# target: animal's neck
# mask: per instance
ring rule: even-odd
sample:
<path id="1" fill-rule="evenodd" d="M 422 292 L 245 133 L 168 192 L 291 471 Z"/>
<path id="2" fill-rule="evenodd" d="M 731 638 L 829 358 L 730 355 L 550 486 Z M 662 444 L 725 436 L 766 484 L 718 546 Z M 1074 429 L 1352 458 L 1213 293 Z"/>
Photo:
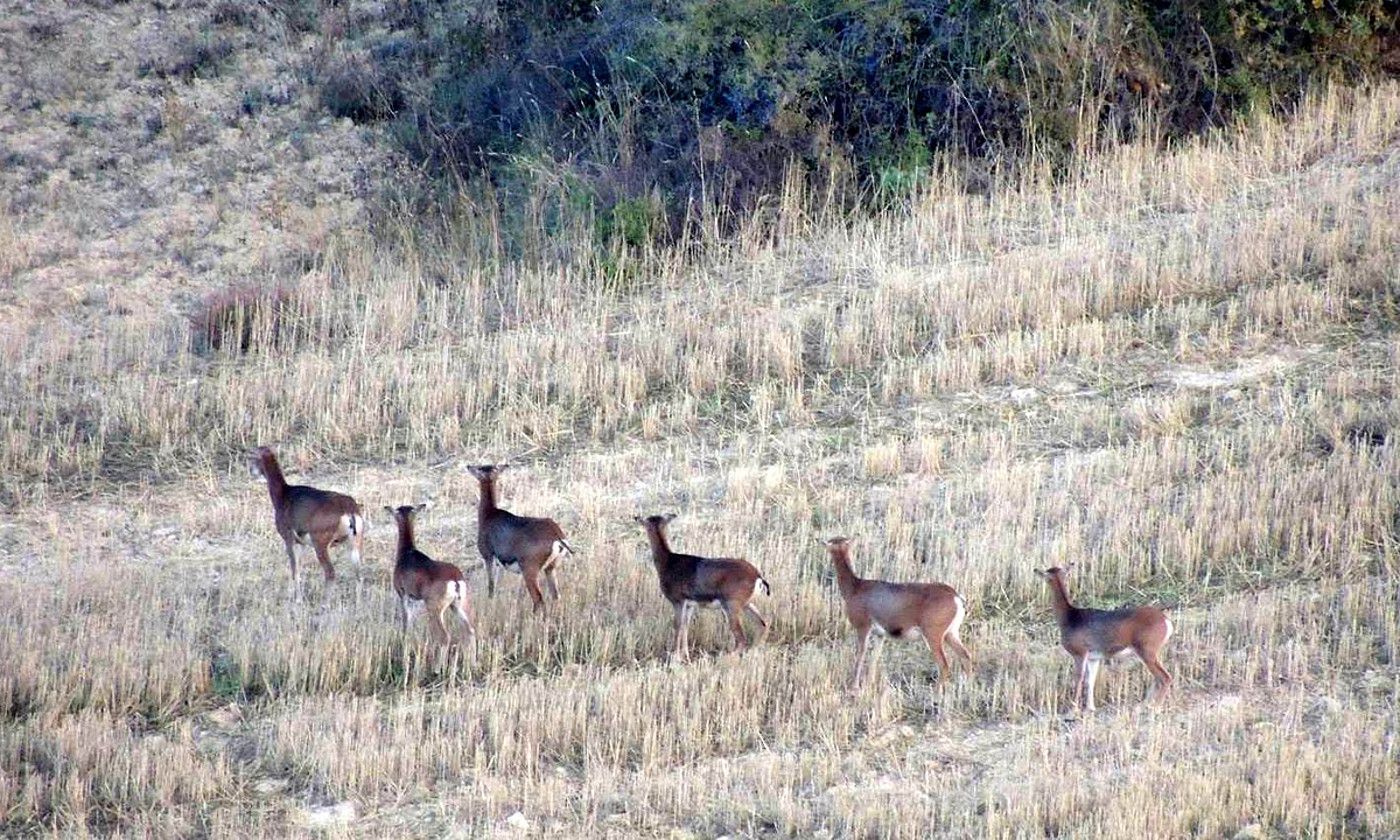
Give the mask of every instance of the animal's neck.
<path id="1" fill-rule="evenodd" d="M 1057 616 L 1063 621 L 1074 607 L 1070 602 L 1063 580 L 1059 575 L 1053 575 L 1049 579 L 1053 605 Z"/>
<path id="2" fill-rule="evenodd" d="M 269 455 L 262 461 L 262 468 L 270 496 L 274 505 L 279 505 L 285 496 L 287 485 L 279 464 L 275 458 Z"/>
<path id="3" fill-rule="evenodd" d="M 663 533 L 659 529 L 651 528 L 647 528 L 647 534 L 655 563 L 662 565 L 669 560 L 671 553 L 669 546 Z"/>
<path id="4" fill-rule="evenodd" d="M 398 555 L 401 559 L 415 547 L 413 523 L 409 522 L 399 522 Z"/>
<path id="5" fill-rule="evenodd" d="M 483 516 L 497 510 L 496 493 L 494 479 L 481 479 L 479 483 L 480 495 L 479 510 L 479 514 Z"/>
<path id="6" fill-rule="evenodd" d="M 832 559 L 839 589 L 843 596 L 848 596 L 854 592 L 860 579 L 855 574 L 850 564 L 848 556 L 845 551 L 832 552 Z"/>

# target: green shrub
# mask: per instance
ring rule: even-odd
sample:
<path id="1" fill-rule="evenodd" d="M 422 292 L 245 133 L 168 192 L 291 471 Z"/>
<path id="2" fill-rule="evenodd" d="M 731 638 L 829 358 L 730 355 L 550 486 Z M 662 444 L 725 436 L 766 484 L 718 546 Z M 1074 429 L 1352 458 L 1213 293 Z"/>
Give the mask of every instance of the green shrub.
<path id="1" fill-rule="evenodd" d="M 1065 154 L 1083 146 L 1142 135 L 1173 136 L 1217 125 L 1241 110 L 1287 102 L 1315 79 L 1375 72 L 1384 40 L 1396 36 L 1396 14 L 1381 0 L 1210 0 L 1180 5 L 1132 0 L 940 0 L 609 0 L 556 3 L 453 4 L 440 0 L 405 0 L 392 6 L 387 21 L 399 46 L 326 76 L 322 100 L 331 112 L 368 120 L 395 116 L 392 132 L 410 155 L 453 177 L 475 173 L 489 181 L 505 206 L 522 199 L 511 191 L 536 186 L 511 163 L 522 155 L 569 162 L 607 211 L 596 220 L 606 240 L 655 234 L 651 211 L 625 203 L 643 195 L 665 195 L 663 218 L 690 211 L 701 193 L 737 212 L 757 206 L 794 162 L 816 177 L 851 170 L 859 192 L 894 199 L 914 189 L 938 149 L 1002 158 L 1032 143 L 1040 154 Z M 399 84 L 411 71 L 415 86 Z"/>

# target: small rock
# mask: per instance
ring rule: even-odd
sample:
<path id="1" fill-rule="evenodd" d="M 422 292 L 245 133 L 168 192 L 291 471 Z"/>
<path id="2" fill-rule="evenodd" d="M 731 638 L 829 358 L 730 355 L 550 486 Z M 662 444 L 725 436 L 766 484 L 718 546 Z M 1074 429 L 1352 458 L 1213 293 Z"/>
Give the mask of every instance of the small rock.
<path id="1" fill-rule="evenodd" d="M 253 788 L 255 792 L 261 795 L 271 795 L 279 793 L 285 790 L 289 787 L 289 780 L 280 778 L 268 778 L 260 780 L 254 784 Z"/>
<path id="2" fill-rule="evenodd" d="M 1267 837 L 1262 825 L 1256 822 L 1245 825 L 1233 835 L 1233 840 L 1262 840 Z"/>
<path id="3" fill-rule="evenodd" d="M 515 830 L 520 831 L 527 831 L 531 824 L 527 817 L 521 811 L 516 811 L 509 816 L 506 820 L 506 825 Z"/>
<path id="4" fill-rule="evenodd" d="M 1010 400 L 1018 406 L 1025 406 L 1035 402 L 1040 398 L 1039 392 L 1034 388 L 1019 388 L 1011 390 L 1010 395 Z"/>
<path id="5" fill-rule="evenodd" d="M 303 820 L 310 828 L 325 828 L 348 823 L 354 820 L 356 816 L 356 806 L 350 802 L 343 802 L 330 805 L 309 807 L 302 812 Z"/>

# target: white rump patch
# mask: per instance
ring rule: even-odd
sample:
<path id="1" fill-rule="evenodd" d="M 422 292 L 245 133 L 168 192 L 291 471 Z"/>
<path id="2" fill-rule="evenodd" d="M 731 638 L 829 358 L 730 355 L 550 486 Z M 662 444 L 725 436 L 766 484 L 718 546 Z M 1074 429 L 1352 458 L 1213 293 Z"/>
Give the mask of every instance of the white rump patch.
<path id="1" fill-rule="evenodd" d="M 542 569 L 547 570 L 553 568 L 556 563 L 571 553 L 564 542 L 560 540 L 555 540 L 551 547 L 551 552 L 542 565 Z"/>
<path id="2" fill-rule="evenodd" d="M 955 604 L 956 610 L 955 615 L 944 635 L 958 639 L 958 634 L 960 627 L 964 620 L 966 613 L 966 603 L 964 598 L 960 595 L 955 595 Z"/>

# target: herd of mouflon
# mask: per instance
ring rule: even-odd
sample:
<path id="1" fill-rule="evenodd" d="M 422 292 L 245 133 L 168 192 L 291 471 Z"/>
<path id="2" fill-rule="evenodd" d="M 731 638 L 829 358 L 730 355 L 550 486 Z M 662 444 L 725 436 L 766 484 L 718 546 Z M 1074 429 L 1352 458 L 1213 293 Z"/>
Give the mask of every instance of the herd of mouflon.
<path id="1" fill-rule="evenodd" d="M 971 655 L 958 636 L 968 608 L 965 599 L 944 583 L 899 583 L 858 577 L 851 566 L 849 538 L 838 537 L 824 541 L 857 643 L 852 682 L 860 686 L 875 637 L 924 638 L 945 678 L 952 672 L 945 645 L 970 665 Z M 1148 606 L 1103 610 L 1077 607 L 1070 603 L 1066 581 L 1069 565 L 1036 571 L 1048 582 L 1064 649 L 1073 657 L 1076 681 L 1074 705 L 1094 711 L 1094 685 L 1103 661 L 1135 654 L 1156 678 L 1148 699 L 1167 691 L 1173 681 L 1158 657 L 1174 628 L 1163 610 Z M 750 644 L 742 619 L 746 616 L 758 625 L 758 640 L 767 632 L 768 621 L 751 601 L 760 589 L 770 595 L 769 584 L 756 567 L 742 558 L 715 558 L 672 551 L 664 531 L 675 514 L 633 517 L 646 532 L 662 593 L 674 610 L 674 656 L 684 658 L 688 649 L 688 626 L 698 605 L 722 608 L 740 650 Z M 553 519 L 518 515 L 497 506 L 497 482 L 506 465 L 469 466 L 479 485 L 477 546 L 486 572 L 488 596 L 494 597 L 502 568 L 521 574 L 536 613 L 546 610 L 545 588 L 551 600 L 560 598 L 556 578 L 560 562 L 574 552 Z M 336 579 L 328 550 L 347 542 L 353 563 L 360 560 L 365 523 L 357 502 L 351 496 L 302 485 L 288 485 L 273 450 L 261 446 L 249 455 L 251 471 L 266 481 L 273 506 L 275 527 L 285 546 L 294 586 L 297 580 L 296 546 L 312 546 L 327 581 Z M 474 643 L 475 631 L 464 574 L 456 565 L 432 559 L 416 546 L 414 520 L 427 504 L 386 507 L 399 532 L 391 585 L 399 600 L 401 628 L 407 632 L 412 607 L 425 606 L 431 633 L 442 646 L 455 644 L 446 624 L 448 612 L 456 613 L 469 645 Z"/>

